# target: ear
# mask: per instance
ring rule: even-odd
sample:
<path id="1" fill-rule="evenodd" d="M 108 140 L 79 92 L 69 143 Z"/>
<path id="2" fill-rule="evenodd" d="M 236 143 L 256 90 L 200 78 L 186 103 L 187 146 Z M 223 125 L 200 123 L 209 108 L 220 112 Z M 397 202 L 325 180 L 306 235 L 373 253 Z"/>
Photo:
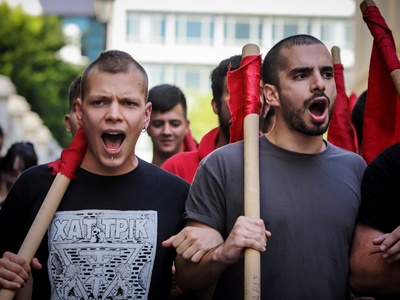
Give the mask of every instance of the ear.
<path id="1" fill-rule="evenodd" d="M 151 102 L 147 102 L 145 108 L 144 123 L 143 127 L 147 129 L 149 125 L 152 111 L 152 104 Z"/>
<path id="2" fill-rule="evenodd" d="M 266 98 L 266 104 L 272 106 L 280 106 L 279 101 L 279 96 L 277 90 L 277 89 L 274 85 L 266 84 L 264 86 L 264 95 Z"/>
<path id="3" fill-rule="evenodd" d="M 66 114 L 64 117 L 64 121 L 66 129 L 67 132 L 71 133 L 71 127 L 70 118 L 71 118 L 69 114 Z"/>
<path id="4" fill-rule="evenodd" d="M 267 116 L 268 112 L 270 109 L 271 105 L 269 103 L 265 102 L 262 107 L 262 111 L 261 114 L 264 119 Z"/>
<path id="5" fill-rule="evenodd" d="M 79 127 L 83 125 L 82 116 L 82 102 L 81 98 L 77 98 L 76 105 L 76 113 L 77 123 Z"/>
<path id="6" fill-rule="evenodd" d="M 216 102 L 213 98 L 211 101 L 211 104 L 214 114 L 218 115 L 219 111 L 218 112 L 218 107 Z"/>

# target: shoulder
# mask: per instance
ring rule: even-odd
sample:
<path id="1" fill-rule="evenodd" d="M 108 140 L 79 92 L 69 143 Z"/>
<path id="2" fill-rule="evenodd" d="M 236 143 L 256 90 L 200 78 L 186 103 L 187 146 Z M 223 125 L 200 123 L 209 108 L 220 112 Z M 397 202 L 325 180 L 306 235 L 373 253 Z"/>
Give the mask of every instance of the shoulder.
<path id="1" fill-rule="evenodd" d="M 378 154 L 374 160 L 369 164 L 372 166 L 378 165 L 397 166 L 397 168 L 400 164 L 400 142 L 399 142 L 388 147 Z"/>
<path id="2" fill-rule="evenodd" d="M 400 142 L 389 147 L 384 150 L 373 160 L 369 164 L 366 169 L 364 177 L 367 178 L 371 177 L 373 180 L 378 179 L 380 183 L 384 177 L 388 180 L 387 183 L 393 180 L 397 181 L 400 177 Z"/>
<path id="3" fill-rule="evenodd" d="M 162 169 L 170 171 L 179 166 L 183 166 L 185 167 L 194 162 L 198 163 L 199 158 L 198 157 L 198 152 L 199 151 L 195 150 L 193 151 L 181 152 L 174 155 L 166 160 L 161 166 Z"/>
<path id="4" fill-rule="evenodd" d="M 146 173 L 143 175 L 155 182 L 162 182 L 167 184 L 180 185 L 184 187 L 188 187 L 189 185 L 187 182 L 178 176 L 174 174 L 170 173 L 170 172 L 152 164 L 141 159 L 139 159 L 140 169 L 144 172 Z"/>
<path id="5" fill-rule="evenodd" d="M 54 178 L 53 172 L 51 168 L 46 164 L 43 164 L 39 165 L 33 166 L 27 169 L 22 173 L 18 179 L 19 180 L 27 180 L 42 181 L 46 179 Z"/>
<path id="6" fill-rule="evenodd" d="M 330 151 L 329 155 L 334 158 L 340 157 L 344 161 L 351 161 L 358 165 L 363 166 L 361 167 L 366 167 L 366 163 L 362 156 L 357 153 L 338 147 L 329 142 L 327 142 L 328 150 Z"/>

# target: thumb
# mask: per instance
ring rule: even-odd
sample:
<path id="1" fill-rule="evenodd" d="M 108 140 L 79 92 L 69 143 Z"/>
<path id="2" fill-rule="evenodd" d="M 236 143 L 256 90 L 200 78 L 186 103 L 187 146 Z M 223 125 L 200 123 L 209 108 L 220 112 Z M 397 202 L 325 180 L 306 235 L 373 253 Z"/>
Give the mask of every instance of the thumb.
<path id="1" fill-rule="evenodd" d="M 171 247 L 172 245 L 173 240 L 175 239 L 176 235 L 174 235 L 172 236 L 166 240 L 162 242 L 162 246 L 165 247 Z"/>
<path id="2" fill-rule="evenodd" d="M 42 269 L 42 265 L 41 264 L 37 258 L 33 258 L 32 262 L 31 263 L 32 267 L 37 270 L 38 270 Z"/>

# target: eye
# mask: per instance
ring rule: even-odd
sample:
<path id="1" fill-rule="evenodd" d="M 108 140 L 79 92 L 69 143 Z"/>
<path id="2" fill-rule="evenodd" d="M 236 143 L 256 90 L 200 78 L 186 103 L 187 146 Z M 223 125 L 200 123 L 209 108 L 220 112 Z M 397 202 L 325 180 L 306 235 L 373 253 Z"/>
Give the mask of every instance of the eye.
<path id="1" fill-rule="evenodd" d="M 334 77 L 334 73 L 332 72 L 325 72 L 323 75 L 325 78 L 330 79 Z"/>
<path id="2" fill-rule="evenodd" d="M 170 125 L 173 127 L 177 128 L 177 127 L 181 126 L 182 122 L 180 121 L 172 121 L 171 123 L 170 121 Z"/>
<path id="3" fill-rule="evenodd" d="M 125 101 L 125 105 L 129 107 L 137 106 L 136 105 L 136 103 L 132 101 Z"/>
<path id="4" fill-rule="evenodd" d="M 152 121 L 151 124 L 153 127 L 158 128 L 162 127 L 164 124 L 164 122 L 162 121 Z"/>
<path id="5" fill-rule="evenodd" d="M 306 78 L 308 76 L 304 73 L 300 73 L 294 76 L 295 81 L 296 80 L 301 80 Z"/>
<path id="6" fill-rule="evenodd" d="M 100 106 L 105 103 L 104 102 L 103 100 L 94 100 L 90 103 L 94 106 Z"/>

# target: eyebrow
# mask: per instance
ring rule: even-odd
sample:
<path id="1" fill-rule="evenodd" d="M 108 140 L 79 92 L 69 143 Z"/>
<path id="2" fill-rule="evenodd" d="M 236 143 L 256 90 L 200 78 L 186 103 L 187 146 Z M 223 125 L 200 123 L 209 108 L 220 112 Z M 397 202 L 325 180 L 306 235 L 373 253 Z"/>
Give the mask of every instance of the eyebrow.
<path id="1" fill-rule="evenodd" d="M 294 75 L 292 74 L 303 73 L 309 73 L 313 71 L 314 67 L 297 67 L 299 68 L 295 68 L 290 71 L 289 74 Z M 318 69 L 321 71 L 329 71 L 333 72 L 334 70 L 333 66 L 323 66 Z"/>

